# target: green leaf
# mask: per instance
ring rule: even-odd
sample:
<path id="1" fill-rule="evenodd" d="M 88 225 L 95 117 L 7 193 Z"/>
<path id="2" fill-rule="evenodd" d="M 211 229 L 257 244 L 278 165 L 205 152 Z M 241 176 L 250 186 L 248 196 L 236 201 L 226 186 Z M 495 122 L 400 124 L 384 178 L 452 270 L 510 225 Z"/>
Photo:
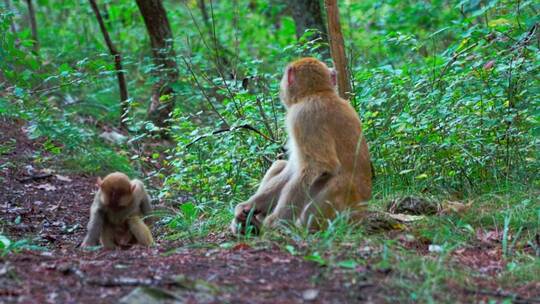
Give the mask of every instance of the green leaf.
<path id="1" fill-rule="evenodd" d="M 197 210 L 194 204 L 192 203 L 185 203 L 181 205 L 180 204 L 180 208 L 181 212 L 185 219 L 186 219 L 189 221 L 193 220 L 196 218 L 197 214 Z"/>
<path id="2" fill-rule="evenodd" d="M 322 257 L 320 255 L 318 252 L 314 252 L 313 254 L 305 256 L 304 258 L 305 260 L 314 262 L 320 265 L 321 266 L 325 266 L 327 265 L 327 261 Z"/>
<path id="3" fill-rule="evenodd" d="M 296 255 L 297 253 L 297 252 L 294 246 L 290 245 L 286 245 L 285 248 L 291 255 Z"/>
<path id="4" fill-rule="evenodd" d="M 11 241 L 5 236 L 4 235 L 0 235 L 0 249 L 4 249 L 8 248 L 11 244 Z"/>
<path id="5" fill-rule="evenodd" d="M 352 260 L 345 260 L 337 263 L 337 266 L 342 267 L 340 268 L 355 269 L 358 265 L 358 263 L 356 261 Z"/>

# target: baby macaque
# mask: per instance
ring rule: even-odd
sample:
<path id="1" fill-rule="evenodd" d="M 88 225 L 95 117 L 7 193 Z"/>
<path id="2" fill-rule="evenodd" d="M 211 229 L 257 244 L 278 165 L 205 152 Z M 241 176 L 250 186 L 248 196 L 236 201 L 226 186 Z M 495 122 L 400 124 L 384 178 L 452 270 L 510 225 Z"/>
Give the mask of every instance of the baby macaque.
<path id="1" fill-rule="evenodd" d="M 128 248 L 132 245 L 137 244 L 144 246 L 149 246 L 153 244 L 153 239 L 150 230 L 142 218 L 151 212 L 150 198 L 147 193 L 142 182 L 136 179 L 130 180 L 127 175 L 119 172 L 115 172 L 108 175 L 102 180 L 98 177 L 97 183 L 98 189 L 91 207 L 90 218 L 87 228 L 87 234 L 82 244 L 83 247 L 102 245 L 105 249 Z"/>

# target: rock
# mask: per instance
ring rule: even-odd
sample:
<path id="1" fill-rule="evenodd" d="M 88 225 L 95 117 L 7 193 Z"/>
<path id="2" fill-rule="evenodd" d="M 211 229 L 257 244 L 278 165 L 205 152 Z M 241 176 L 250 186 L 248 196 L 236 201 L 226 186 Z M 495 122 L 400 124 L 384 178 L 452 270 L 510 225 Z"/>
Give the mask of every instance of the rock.
<path id="1" fill-rule="evenodd" d="M 182 299 L 177 296 L 173 293 L 169 291 L 163 289 L 152 287 L 137 287 L 125 296 L 120 299 L 119 303 L 126 304 L 130 304 L 163 303 L 183 303 Z"/>
<path id="2" fill-rule="evenodd" d="M 311 301 L 315 300 L 318 296 L 319 292 L 317 289 L 306 289 L 302 294 L 303 299 L 306 301 Z"/>
<path id="3" fill-rule="evenodd" d="M 437 213 L 440 208 L 438 203 L 427 200 L 422 198 L 410 197 L 404 197 L 406 198 L 397 199 L 390 201 L 387 207 L 388 212 L 396 214 L 424 215 L 432 215 Z"/>

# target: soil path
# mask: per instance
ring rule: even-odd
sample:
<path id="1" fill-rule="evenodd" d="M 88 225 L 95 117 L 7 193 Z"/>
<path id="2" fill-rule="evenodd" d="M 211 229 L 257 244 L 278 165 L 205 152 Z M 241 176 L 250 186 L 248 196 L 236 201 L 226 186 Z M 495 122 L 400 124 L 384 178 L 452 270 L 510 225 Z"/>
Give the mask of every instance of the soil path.
<path id="1" fill-rule="evenodd" d="M 38 163 L 37 153 L 39 144 L 28 139 L 24 132 L 24 124 L 0 118 L 0 203 L 1 233 L 14 240 L 27 239 L 45 250 L 28 250 L 0 257 L 0 302 L 37 303 L 118 303 L 121 298 L 126 303 L 164 302 L 176 303 L 353 303 L 365 301 L 382 302 L 376 282 L 359 281 L 344 274 L 319 267 L 315 264 L 285 253 L 277 248 L 252 248 L 242 243 L 230 249 L 223 249 L 216 245 L 227 240 L 222 238 L 208 238 L 209 249 L 181 249 L 183 244 L 166 242 L 157 238 L 157 245 L 150 249 L 135 248 L 121 251 L 85 251 L 77 248 L 84 235 L 94 187 L 94 177 L 81 175 L 60 175 L 44 172 Z"/>

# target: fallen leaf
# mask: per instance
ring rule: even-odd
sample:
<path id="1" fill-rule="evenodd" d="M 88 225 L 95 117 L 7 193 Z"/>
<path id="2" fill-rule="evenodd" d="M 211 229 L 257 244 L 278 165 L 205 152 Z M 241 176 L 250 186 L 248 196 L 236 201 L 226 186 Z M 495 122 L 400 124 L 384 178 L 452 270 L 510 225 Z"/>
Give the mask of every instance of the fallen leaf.
<path id="1" fill-rule="evenodd" d="M 56 178 L 61 181 L 68 182 L 72 182 L 72 178 L 71 180 L 69 177 L 57 174 L 58 175 L 55 175 Z"/>
<path id="2" fill-rule="evenodd" d="M 442 204 L 441 209 L 439 212 L 440 215 L 455 213 L 462 213 L 468 210 L 472 205 L 472 201 L 471 201 L 466 204 L 462 203 L 463 202 L 451 201 L 444 201 Z"/>
<path id="3" fill-rule="evenodd" d="M 53 185 L 46 183 L 48 184 L 41 184 L 36 186 L 35 188 L 42 190 L 49 191 L 55 191 L 57 188 Z"/>
<path id="4" fill-rule="evenodd" d="M 439 253 L 443 251 L 443 247 L 439 245 L 436 245 L 432 244 L 428 246 L 428 251 L 430 252 Z"/>
<path id="5" fill-rule="evenodd" d="M 43 168 L 45 169 L 41 169 L 40 172 L 44 174 L 51 174 L 55 171 L 53 169 L 47 168 Z"/>
<path id="6" fill-rule="evenodd" d="M 486 231 L 482 229 L 477 229 L 476 232 L 476 238 L 480 241 L 484 243 L 488 243 L 499 242 L 502 236 L 501 233 L 495 230 Z"/>
<path id="7" fill-rule="evenodd" d="M 183 300 L 172 292 L 168 290 L 162 288 L 154 287 L 146 287 L 138 287 L 133 290 L 125 296 L 120 299 L 118 303 L 128 303 L 132 304 L 145 303 L 165 303 L 172 300 Z"/>
<path id="8" fill-rule="evenodd" d="M 240 243 L 236 245 L 231 249 L 235 251 L 240 250 L 246 250 L 251 248 L 248 244 L 244 243 Z"/>
<path id="9" fill-rule="evenodd" d="M 489 70 L 493 68 L 495 61 L 493 60 L 492 60 L 488 61 L 488 62 L 484 64 L 483 69 L 485 70 Z"/>
<path id="10" fill-rule="evenodd" d="M 302 294 L 303 299 L 306 301 L 311 301 L 315 300 L 318 296 L 319 292 L 317 289 L 306 289 Z"/>
<path id="11" fill-rule="evenodd" d="M 124 143 L 127 139 L 127 136 L 126 136 L 115 131 L 111 131 L 109 132 L 105 131 L 99 135 L 99 137 L 112 143 L 116 144 L 120 144 Z"/>
<path id="12" fill-rule="evenodd" d="M 397 214 L 387 213 L 387 215 L 394 219 L 395 219 L 402 222 L 412 222 L 424 219 L 426 217 L 423 215 L 417 215 L 401 214 Z"/>

